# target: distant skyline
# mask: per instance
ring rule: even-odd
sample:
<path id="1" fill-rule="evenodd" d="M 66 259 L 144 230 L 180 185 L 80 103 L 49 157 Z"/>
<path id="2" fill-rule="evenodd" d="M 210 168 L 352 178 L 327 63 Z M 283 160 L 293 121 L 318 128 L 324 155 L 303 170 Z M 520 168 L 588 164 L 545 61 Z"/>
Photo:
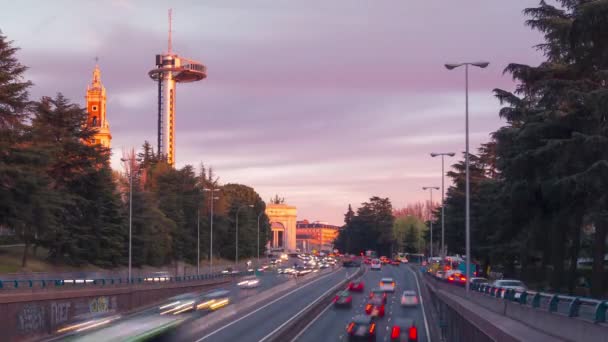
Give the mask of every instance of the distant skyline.
<path id="1" fill-rule="evenodd" d="M 492 64 L 485 70 L 470 70 L 471 150 L 489 140 L 489 134 L 505 123 L 498 116 L 499 104 L 492 94 L 492 88 L 514 89 L 510 75 L 501 74 L 507 63 L 539 64 L 543 56 L 532 47 L 542 42 L 542 35 L 524 26 L 523 8 L 537 6 L 539 1 L 463 0 L 449 6 L 443 1 L 358 1 L 346 0 L 324 1 L 229 0 L 215 1 L 43 1 L 25 0 L 6 3 L 0 13 L 0 30 L 21 49 L 17 56 L 29 69 L 25 76 L 34 82 L 31 99 L 62 93 L 72 101 L 84 106 L 85 90 L 90 81 L 97 56 L 108 98 L 107 113 L 113 135 L 112 167 L 119 169 L 123 149 L 140 148 L 146 139 L 156 148 L 156 86 L 146 73 L 154 67 L 154 57 L 167 49 L 167 9 L 173 8 L 173 51 L 207 65 L 209 77 L 201 82 L 178 86 L 176 102 L 176 167 L 203 162 L 214 168 L 222 183 L 241 183 L 251 186 L 267 201 L 276 194 L 298 208 L 298 220 L 323 221 L 340 226 L 349 203 L 355 208 L 372 196 L 389 197 L 396 209 L 408 203 L 429 200 L 422 186 L 441 186 L 441 160 L 429 157 L 429 152 L 464 152 L 464 70 L 447 71 L 442 65 L 447 62 L 486 60 Z M 446 167 L 459 159 L 447 158 Z"/>

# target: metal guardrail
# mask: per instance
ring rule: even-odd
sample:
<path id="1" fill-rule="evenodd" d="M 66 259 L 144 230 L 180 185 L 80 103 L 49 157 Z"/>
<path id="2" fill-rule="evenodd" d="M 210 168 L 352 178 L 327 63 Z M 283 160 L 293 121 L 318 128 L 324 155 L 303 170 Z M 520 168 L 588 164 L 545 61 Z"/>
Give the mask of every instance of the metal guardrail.
<path id="1" fill-rule="evenodd" d="M 34 279 L 22 280 L 18 279 L 6 280 L 0 280 L 0 292 L 21 289 L 57 289 L 69 287 L 98 287 L 124 285 L 129 284 L 128 278 L 96 278 L 94 279 Z M 139 277 L 131 279 L 131 284 L 153 284 L 183 282 L 199 281 L 253 274 L 253 272 L 242 272 L 238 273 L 219 273 L 184 276 L 177 276 L 171 277 L 159 276 Z"/>
<path id="2" fill-rule="evenodd" d="M 470 284 L 471 290 L 488 296 L 510 301 L 536 309 L 558 314 L 573 318 L 578 318 L 596 323 L 607 323 L 606 319 L 608 311 L 608 301 L 582 297 L 532 291 L 519 291 L 512 289 L 506 289 L 494 286 L 490 284 Z M 434 278 L 430 273 L 424 271 L 422 272 Z"/>
<path id="3" fill-rule="evenodd" d="M 606 323 L 606 319 L 608 308 L 608 301 L 599 300 L 590 298 L 564 295 L 532 291 L 519 291 L 512 289 L 505 289 L 493 286 L 489 284 L 471 284 L 471 290 L 485 294 L 494 297 L 512 301 L 517 303 L 553 313 L 563 314 L 568 317 L 578 317 L 585 320 L 589 320 L 595 323 Z"/>

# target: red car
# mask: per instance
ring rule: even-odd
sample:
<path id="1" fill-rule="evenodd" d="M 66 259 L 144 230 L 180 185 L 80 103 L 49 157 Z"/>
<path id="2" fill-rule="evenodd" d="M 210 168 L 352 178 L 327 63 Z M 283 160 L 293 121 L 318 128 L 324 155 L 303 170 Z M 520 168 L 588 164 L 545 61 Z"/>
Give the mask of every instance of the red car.
<path id="1" fill-rule="evenodd" d="M 457 273 L 453 273 L 447 277 L 447 281 L 450 283 L 452 283 L 460 285 L 465 285 L 466 283 L 466 278 L 463 274 Z"/>
<path id="2" fill-rule="evenodd" d="M 377 297 L 372 297 L 369 301 L 365 308 L 365 313 L 373 317 L 384 317 L 385 311 L 385 303 L 381 298 Z"/>
<path id="3" fill-rule="evenodd" d="M 376 324 L 370 316 L 362 315 L 356 315 L 352 320 L 346 327 L 346 332 L 348 336 L 348 341 L 376 341 Z"/>
<path id="4" fill-rule="evenodd" d="M 336 307 L 352 307 L 352 297 L 349 293 L 348 291 L 343 291 L 339 293 L 334 297 L 333 302 Z"/>
<path id="5" fill-rule="evenodd" d="M 348 285 L 348 290 L 354 292 L 363 292 L 364 288 L 364 283 L 361 281 L 357 282 L 350 282 Z"/>
<path id="6" fill-rule="evenodd" d="M 371 265 L 371 259 L 369 258 L 365 258 L 364 261 L 364 263 L 369 265 L 370 263 Z"/>
<path id="7" fill-rule="evenodd" d="M 391 342 L 418 342 L 418 333 L 417 328 L 413 320 L 408 318 L 396 317 L 393 322 L 393 326 L 391 330 Z"/>

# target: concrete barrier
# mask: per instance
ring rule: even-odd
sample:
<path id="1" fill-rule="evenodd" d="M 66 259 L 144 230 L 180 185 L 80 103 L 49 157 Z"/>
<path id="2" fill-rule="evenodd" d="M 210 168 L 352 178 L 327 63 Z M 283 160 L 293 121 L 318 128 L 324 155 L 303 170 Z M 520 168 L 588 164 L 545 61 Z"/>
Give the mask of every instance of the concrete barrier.
<path id="1" fill-rule="evenodd" d="M 12 293 L 0 295 L 0 330 L 2 334 L 0 340 L 17 341 L 34 341 L 48 336 L 67 323 L 83 318 L 99 315 L 118 313 L 126 313 L 138 308 L 155 303 L 164 299 L 178 294 L 220 286 L 232 282 L 231 278 L 200 281 L 189 281 L 139 286 L 126 284 L 120 287 L 94 288 L 83 288 L 71 290 L 35 292 L 29 293 Z"/>

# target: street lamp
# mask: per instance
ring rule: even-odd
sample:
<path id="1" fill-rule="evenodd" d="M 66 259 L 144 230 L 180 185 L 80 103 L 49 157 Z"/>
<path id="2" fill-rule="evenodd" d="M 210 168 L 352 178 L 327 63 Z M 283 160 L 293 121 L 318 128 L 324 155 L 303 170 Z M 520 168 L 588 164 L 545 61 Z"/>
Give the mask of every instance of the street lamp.
<path id="1" fill-rule="evenodd" d="M 246 205 L 242 205 L 237 209 L 236 218 L 236 225 L 235 244 L 235 270 L 237 269 L 238 263 L 238 224 L 239 214 L 240 210 L 244 208 L 249 207 L 253 208 L 254 206 L 251 204 L 244 204 Z"/>
<path id="2" fill-rule="evenodd" d="M 431 259 L 433 256 L 433 223 L 432 212 L 431 212 L 431 216 L 429 220 L 430 224 L 430 250 L 429 254 Z M 439 187 L 424 187 L 421 189 L 425 190 L 429 190 L 430 196 L 430 201 L 431 211 L 432 209 L 433 205 L 432 192 L 434 190 L 439 190 Z"/>
<path id="3" fill-rule="evenodd" d="M 215 197 L 214 192 L 220 191 L 220 189 L 212 188 L 213 189 L 204 188 L 203 191 L 212 193 L 211 194 L 210 201 L 210 260 L 210 266 L 209 264 L 210 269 L 210 273 L 213 273 L 213 218 L 213 208 L 214 200 L 219 199 L 219 197 Z M 200 261 L 200 230 L 199 233 L 199 247 L 198 252 L 199 258 L 198 258 Z M 198 262 L 197 264 L 197 269 L 198 267 Z"/>
<path id="4" fill-rule="evenodd" d="M 454 157 L 456 153 L 452 152 L 443 152 L 441 153 L 430 153 L 431 157 L 441 156 L 442 166 L 442 175 L 441 179 L 442 183 L 441 188 L 442 193 L 441 212 L 442 220 L 441 225 L 442 223 L 441 230 L 441 250 L 440 255 L 442 256 L 446 253 L 444 240 L 445 226 L 445 215 L 444 208 L 445 210 L 444 199 L 444 193 L 445 195 L 444 186 L 444 180 L 445 176 L 444 167 L 444 156 Z"/>
<path id="5" fill-rule="evenodd" d="M 467 297 L 469 296 L 470 286 L 469 278 L 471 274 L 470 265 L 470 261 L 472 260 L 470 248 L 470 202 L 469 157 L 469 111 L 468 88 L 468 75 L 469 65 L 481 68 L 486 68 L 489 64 L 489 62 L 464 62 L 466 63 L 452 64 L 445 64 L 445 66 L 448 70 L 452 70 L 461 66 L 465 65 L 465 116 L 466 138 L 465 165 L 466 172 L 465 191 L 465 237 L 466 245 L 465 249 L 466 259 L 466 288 L 465 293 Z"/>
<path id="6" fill-rule="evenodd" d="M 259 213 L 257 217 L 257 264 L 259 268 L 260 262 L 260 257 L 259 253 L 260 249 L 260 218 L 263 213 L 264 215 L 264 211 L 263 211 Z"/>
<path id="7" fill-rule="evenodd" d="M 121 158 L 121 162 L 129 162 L 129 169 L 128 167 L 129 173 L 129 238 L 128 259 L 128 278 L 129 284 L 131 284 L 132 276 L 132 185 L 133 163 L 134 159 L 132 157 L 128 158 Z"/>

